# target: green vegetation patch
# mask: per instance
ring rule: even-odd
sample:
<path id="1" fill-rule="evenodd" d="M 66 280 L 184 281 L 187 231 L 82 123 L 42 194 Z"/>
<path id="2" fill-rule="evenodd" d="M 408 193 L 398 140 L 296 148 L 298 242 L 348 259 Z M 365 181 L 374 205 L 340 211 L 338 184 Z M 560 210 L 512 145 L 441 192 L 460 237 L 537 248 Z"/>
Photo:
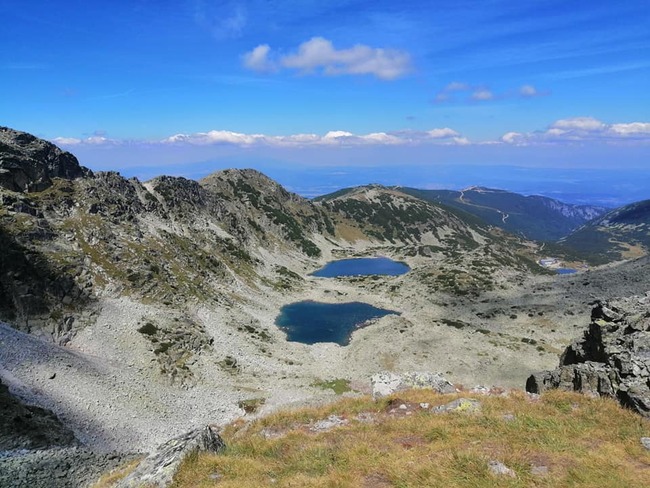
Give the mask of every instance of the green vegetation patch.
<path id="1" fill-rule="evenodd" d="M 323 389 L 331 389 L 335 394 L 340 395 L 346 392 L 353 391 L 350 385 L 350 381 L 346 379 L 334 379 L 327 381 L 318 381 L 312 384 L 311 386 Z"/>
<path id="2" fill-rule="evenodd" d="M 246 414 L 250 414 L 255 413 L 265 404 L 266 400 L 265 398 L 254 398 L 250 399 L 240 400 L 238 403 L 239 408 L 245 411 Z"/>

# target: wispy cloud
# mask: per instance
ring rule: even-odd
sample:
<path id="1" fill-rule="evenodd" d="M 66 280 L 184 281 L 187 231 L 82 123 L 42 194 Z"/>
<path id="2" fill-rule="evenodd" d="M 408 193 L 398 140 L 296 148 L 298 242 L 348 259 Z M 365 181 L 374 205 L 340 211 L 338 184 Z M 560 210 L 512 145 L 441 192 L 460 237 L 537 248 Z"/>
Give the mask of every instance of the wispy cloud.
<path id="1" fill-rule="evenodd" d="M 550 92 L 538 90 L 533 84 L 527 84 L 523 85 L 516 90 L 511 90 L 501 93 L 496 93 L 484 85 L 473 85 L 464 82 L 454 81 L 448 84 L 435 95 L 433 101 L 435 103 L 441 103 L 458 101 L 467 102 L 483 102 L 513 98 L 534 98 L 549 95 Z"/>
<path id="2" fill-rule="evenodd" d="M 494 99 L 494 94 L 489 90 L 485 88 L 481 88 L 474 91 L 471 96 L 472 100 L 481 101 L 485 101 Z"/>
<path id="3" fill-rule="evenodd" d="M 194 21 L 201 27 L 209 31 L 215 39 L 221 40 L 241 37 L 248 22 L 248 16 L 246 7 L 244 3 L 239 1 L 221 2 L 211 2 L 203 0 L 195 0 L 194 5 Z"/>
<path id="4" fill-rule="evenodd" d="M 261 44 L 243 55 L 242 60 L 245 67 L 252 70 L 262 72 L 269 72 L 284 69 L 295 70 L 302 74 L 319 74 L 327 76 L 354 75 L 371 75 L 384 80 L 393 80 L 403 76 L 411 71 L 411 57 L 407 52 L 394 49 L 376 48 L 361 44 L 355 45 L 349 48 L 336 49 L 331 41 L 322 37 L 314 37 L 300 45 L 295 53 L 276 57 L 268 44 Z"/>
<path id="5" fill-rule="evenodd" d="M 609 74 L 646 69 L 650 66 L 650 62 L 633 62 L 633 63 L 599 66 L 596 67 L 571 70 L 558 71 L 544 74 L 542 76 L 551 80 L 564 80 Z"/>
<path id="6" fill-rule="evenodd" d="M 527 133 L 513 132 L 508 132 L 501 137 L 501 142 L 508 144 L 522 146 L 541 144 L 582 143 L 589 142 L 621 143 L 623 142 L 650 143 L 650 122 L 637 122 L 608 124 L 592 117 L 577 117 L 557 120 L 545 130 Z"/>

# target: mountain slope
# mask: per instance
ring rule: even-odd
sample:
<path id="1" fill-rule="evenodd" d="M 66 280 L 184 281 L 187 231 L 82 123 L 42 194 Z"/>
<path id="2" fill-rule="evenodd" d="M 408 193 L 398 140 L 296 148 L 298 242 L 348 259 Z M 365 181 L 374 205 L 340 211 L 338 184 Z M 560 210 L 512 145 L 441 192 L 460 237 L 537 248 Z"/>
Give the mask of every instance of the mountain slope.
<path id="1" fill-rule="evenodd" d="M 498 280 L 495 270 L 515 270 L 526 273 L 541 273 L 545 272 L 535 263 L 534 250 L 531 244 L 499 229 L 491 228 L 483 222 L 470 214 L 415 197 L 395 189 L 376 185 L 371 185 L 344 190 L 322 197 L 316 202 L 331 212 L 354 222 L 363 232 L 379 241 L 389 242 L 408 255 L 417 255 L 429 258 L 421 270 L 413 271 L 421 282 L 428 285 L 431 291 L 443 291 L 458 295 L 473 295 L 496 286 Z"/>
<path id="2" fill-rule="evenodd" d="M 587 223 L 560 241 L 561 245 L 581 252 L 588 256 L 593 263 L 601 263 L 632 258 L 650 253 L 650 200 L 643 200 L 615 209 Z"/>
<path id="3" fill-rule="evenodd" d="M 440 190 L 421 190 L 410 188 L 399 188 L 405 193 L 427 200 L 463 210 L 480 218 L 491 225 L 500 227 L 507 231 L 530 239 L 548 241 L 558 240 L 586 222 L 601 215 L 607 210 L 603 207 L 567 204 L 553 199 L 541 196 L 525 196 L 506 191 L 477 187 L 471 187 L 463 191 Z"/>

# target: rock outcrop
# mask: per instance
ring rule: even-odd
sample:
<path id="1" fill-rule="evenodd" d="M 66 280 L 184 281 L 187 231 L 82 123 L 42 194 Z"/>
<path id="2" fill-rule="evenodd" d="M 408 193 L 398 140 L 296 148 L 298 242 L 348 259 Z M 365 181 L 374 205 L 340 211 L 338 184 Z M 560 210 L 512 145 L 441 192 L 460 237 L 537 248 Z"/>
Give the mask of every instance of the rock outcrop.
<path id="1" fill-rule="evenodd" d="M 634 410 L 646 417 L 650 417 L 650 296 L 606 302 L 596 302 L 591 315 L 591 322 L 582 339 L 573 342 L 561 356 L 559 369 L 533 374 L 527 379 L 526 390 L 532 393 L 539 393 L 554 388 L 579 391 L 588 394 L 616 398 L 621 404 Z"/>
<path id="2" fill-rule="evenodd" d="M 17 192 L 24 192 L 41 191 L 51 186 L 53 177 L 69 179 L 93 175 L 90 170 L 81 166 L 75 156 L 68 152 L 62 151 L 53 144 L 27 133 L 18 131 L 5 127 L 0 127 L 0 187 Z"/>
<path id="3" fill-rule="evenodd" d="M 153 453 L 141 462 L 135 470 L 118 484 L 116 488 L 134 488 L 144 486 L 162 488 L 170 485 L 177 470 L 183 460 L 190 454 L 197 451 L 205 451 L 215 453 L 221 452 L 226 447 L 215 426 L 208 426 L 202 429 L 194 430 L 170 440 L 161 446 Z"/>
<path id="4" fill-rule="evenodd" d="M 440 373 L 418 372 L 410 372 L 399 374 L 388 372 L 376 373 L 371 378 L 371 382 L 372 394 L 374 398 L 379 398 L 390 395 L 397 392 L 412 389 L 431 389 L 439 393 L 455 393 L 456 389 L 453 384 L 444 378 Z"/>

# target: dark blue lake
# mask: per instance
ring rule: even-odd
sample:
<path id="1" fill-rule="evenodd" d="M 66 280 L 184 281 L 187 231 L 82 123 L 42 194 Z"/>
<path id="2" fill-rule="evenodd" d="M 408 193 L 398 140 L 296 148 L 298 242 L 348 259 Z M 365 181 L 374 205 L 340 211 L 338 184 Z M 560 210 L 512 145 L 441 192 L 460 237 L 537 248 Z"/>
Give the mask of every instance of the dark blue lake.
<path id="1" fill-rule="evenodd" d="M 572 274 L 577 272 L 577 270 L 576 269 L 566 268 L 557 268 L 556 271 L 559 274 Z"/>
<path id="2" fill-rule="evenodd" d="M 348 345 L 352 332 L 363 325 L 368 320 L 391 314 L 399 314 L 398 312 L 374 307 L 366 303 L 356 302 L 333 304 L 310 301 L 303 301 L 290 304 L 281 308 L 280 314 L 276 319 L 275 324 L 282 330 L 286 332 L 288 341 L 310 344 L 322 342 L 334 342 L 343 346 Z"/>
<path id="3" fill-rule="evenodd" d="M 395 261 L 385 257 L 376 257 L 374 258 L 358 258 L 346 259 L 329 262 L 322 268 L 312 273 L 313 276 L 322 277 L 337 277 L 367 275 L 386 275 L 395 276 L 404 274 L 411 270 L 405 263 Z"/>

